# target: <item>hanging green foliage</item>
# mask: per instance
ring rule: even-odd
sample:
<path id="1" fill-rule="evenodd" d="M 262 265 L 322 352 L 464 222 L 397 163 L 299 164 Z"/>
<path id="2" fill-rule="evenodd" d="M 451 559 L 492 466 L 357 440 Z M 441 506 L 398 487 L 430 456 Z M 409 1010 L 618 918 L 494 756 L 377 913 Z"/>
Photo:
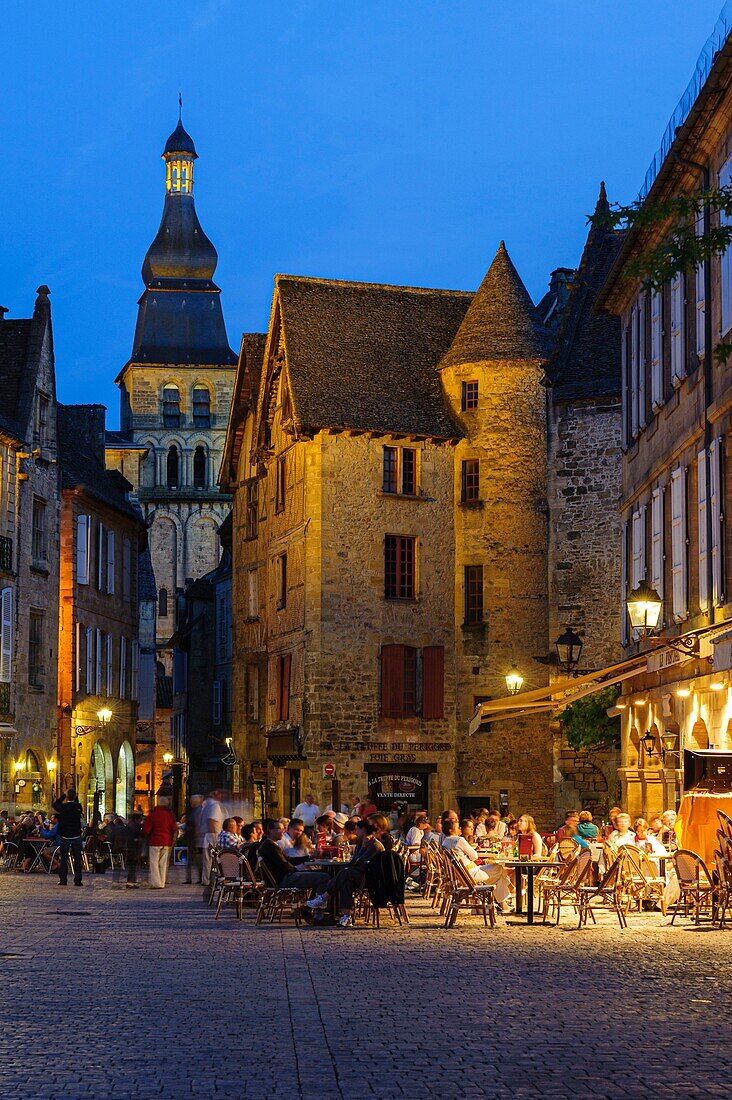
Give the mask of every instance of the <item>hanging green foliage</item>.
<path id="1" fill-rule="evenodd" d="M 610 748 L 620 748 L 620 716 L 608 717 L 607 710 L 615 705 L 620 694 L 619 685 L 610 685 L 597 692 L 580 699 L 566 707 L 560 716 L 563 731 L 571 747 L 575 749 Z"/>

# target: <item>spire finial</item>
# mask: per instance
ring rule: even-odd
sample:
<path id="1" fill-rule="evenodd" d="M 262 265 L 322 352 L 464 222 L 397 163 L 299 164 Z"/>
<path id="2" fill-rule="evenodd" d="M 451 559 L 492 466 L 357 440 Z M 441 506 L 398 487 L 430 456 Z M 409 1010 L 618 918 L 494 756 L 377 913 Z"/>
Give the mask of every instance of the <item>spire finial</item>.
<path id="1" fill-rule="evenodd" d="M 179 123 L 182 122 L 182 94 L 183 93 L 179 92 L 178 103 L 179 101 Z"/>

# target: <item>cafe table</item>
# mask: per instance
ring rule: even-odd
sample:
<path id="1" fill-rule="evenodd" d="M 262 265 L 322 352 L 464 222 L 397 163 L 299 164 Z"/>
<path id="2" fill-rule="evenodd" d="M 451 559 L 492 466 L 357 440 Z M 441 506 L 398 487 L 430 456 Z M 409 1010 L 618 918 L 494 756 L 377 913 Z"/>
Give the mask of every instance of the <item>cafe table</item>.
<path id="1" fill-rule="evenodd" d="M 39 867 L 45 871 L 46 869 L 43 865 L 41 857 L 41 853 L 48 845 L 49 841 L 42 837 L 24 837 L 24 842 L 32 846 L 35 853 L 29 871 L 33 871 Z"/>
<path id="2" fill-rule="evenodd" d="M 522 859 L 518 858 L 506 860 L 496 860 L 506 867 L 513 868 L 515 873 L 516 894 L 515 913 L 519 916 L 523 915 L 522 876 L 526 874 L 527 887 L 526 924 L 534 925 L 534 882 L 536 873 L 551 864 L 553 862 L 546 858 L 535 857 L 528 859 Z"/>

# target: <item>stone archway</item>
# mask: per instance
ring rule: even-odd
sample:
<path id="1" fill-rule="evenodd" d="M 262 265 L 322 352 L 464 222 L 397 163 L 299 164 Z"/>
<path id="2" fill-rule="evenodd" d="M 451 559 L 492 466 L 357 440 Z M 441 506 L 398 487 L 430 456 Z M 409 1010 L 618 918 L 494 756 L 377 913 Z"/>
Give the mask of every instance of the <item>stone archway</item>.
<path id="1" fill-rule="evenodd" d="M 133 752 L 129 742 L 124 741 L 120 747 L 117 766 L 117 775 L 115 791 L 115 813 L 127 819 L 132 810 L 135 778 L 135 769 Z"/>
<path id="2" fill-rule="evenodd" d="M 688 747 L 694 749 L 705 749 L 709 747 L 709 739 L 707 726 L 702 718 L 698 717 L 690 731 Z"/>
<path id="3" fill-rule="evenodd" d="M 87 792 L 87 813 L 90 822 L 93 814 L 95 792 L 99 793 L 98 809 L 101 816 L 111 811 L 112 805 L 113 775 L 113 764 L 110 749 L 106 742 L 97 740 L 92 749 L 89 767 L 89 778 Z"/>

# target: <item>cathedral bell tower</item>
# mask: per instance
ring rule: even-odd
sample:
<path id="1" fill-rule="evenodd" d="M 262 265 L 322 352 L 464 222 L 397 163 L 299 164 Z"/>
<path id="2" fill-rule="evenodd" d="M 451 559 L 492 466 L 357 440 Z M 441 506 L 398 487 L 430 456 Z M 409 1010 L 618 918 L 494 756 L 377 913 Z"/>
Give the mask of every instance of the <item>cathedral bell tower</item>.
<path id="1" fill-rule="evenodd" d="M 176 589 L 212 570 L 218 563 L 217 530 L 229 511 L 229 498 L 218 491 L 217 476 L 225 437 L 237 358 L 228 343 L 218 286 L 213 281 L 218 260 L 217 251 L 200 226 L 194 200 L 194 165 L 199 155 L 180 117 L 161 154 L 165 164 L 165 196 L 161 222 L 142 264 L 144 290 L 140 299 L 131 357 L 117 376 L 121 399 L 121 433 L 110 433 L 107 449 L 107 465 L 121 470 L 134 486 L 136 496 L 150 524 L 150 546 L 158 593 L 158 644 L 171 637 Z"/>

